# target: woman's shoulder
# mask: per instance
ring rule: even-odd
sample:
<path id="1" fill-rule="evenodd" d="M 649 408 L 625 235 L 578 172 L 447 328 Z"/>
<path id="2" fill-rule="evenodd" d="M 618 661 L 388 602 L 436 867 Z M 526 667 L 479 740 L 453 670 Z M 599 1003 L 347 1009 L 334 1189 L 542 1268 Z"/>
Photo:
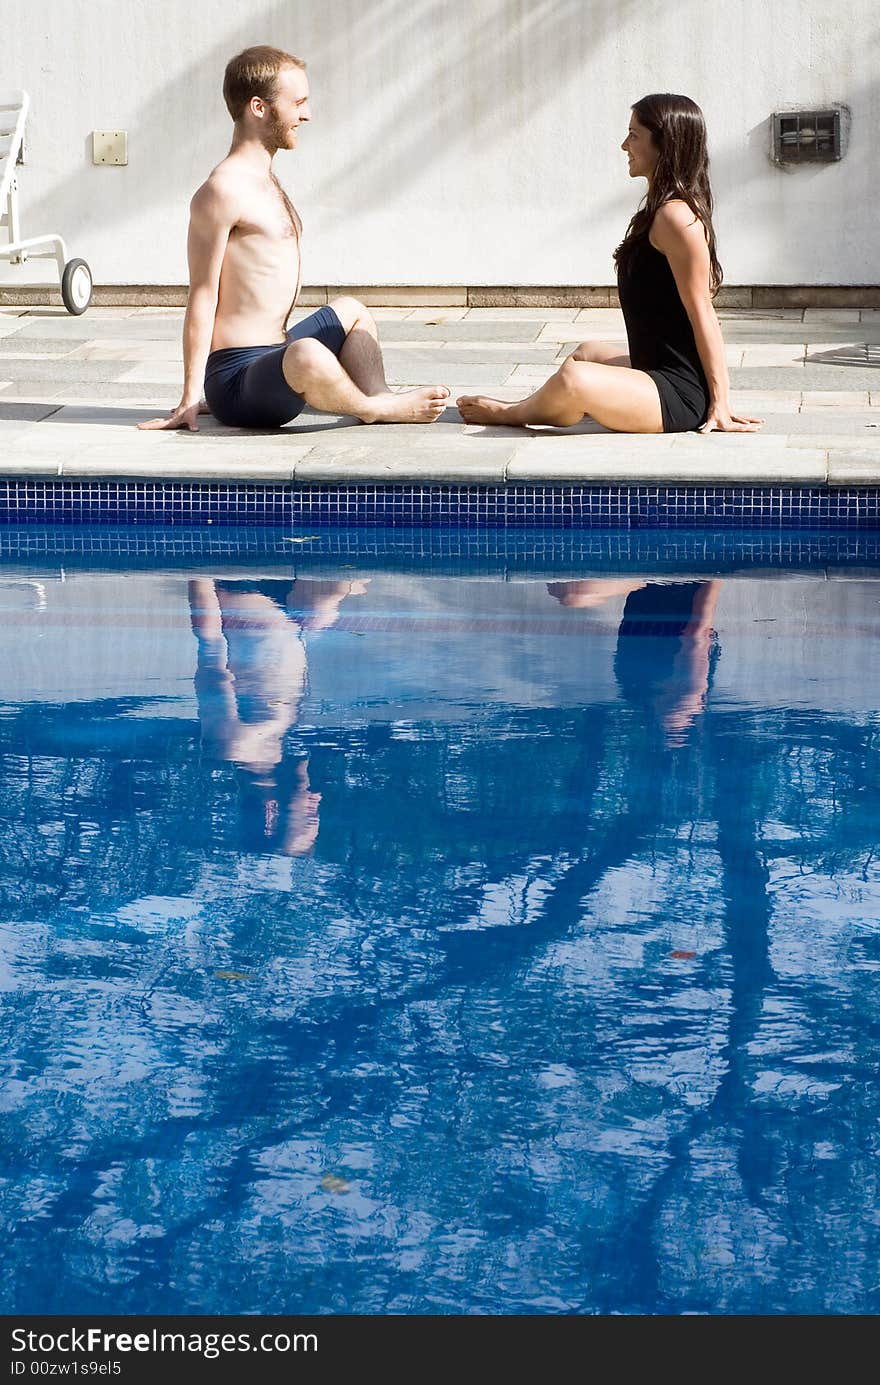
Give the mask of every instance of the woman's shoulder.
<path id="1" fill-rule="evenodd" d="M 699 219 L 691 207 L 683 198 L 671 198 L 663 202 L 657 210 L 651 224 L 652 231 L 655 227 L 679 228 L 683 229 L 695 223 L 699 223 Z"/>
<path id="2" fill-rule="evenodd" d="M 664 245 L 676 240 L 698 228 L 702 229 L 702 222 L 690 206 L 684 199 L 670 198 L 659 207 L 652 220 L 649 232 L 649 239 L 656 248 L 663 251 Z"/>

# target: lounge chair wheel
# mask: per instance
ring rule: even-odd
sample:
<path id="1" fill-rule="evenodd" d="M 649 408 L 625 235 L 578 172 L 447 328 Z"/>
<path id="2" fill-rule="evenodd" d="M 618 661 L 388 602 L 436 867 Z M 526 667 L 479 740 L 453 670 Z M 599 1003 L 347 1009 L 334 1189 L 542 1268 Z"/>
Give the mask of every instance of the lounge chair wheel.
<path id="1" fill-rule="evenodd" d="M 69 313 L 80 316 L 88 307 L 91 300 L 93 283 L 90 268 L 83 259 L 78 258 L 68 261 L 64 268 L 61 283 L 61 291 L 63 302 Z"/>

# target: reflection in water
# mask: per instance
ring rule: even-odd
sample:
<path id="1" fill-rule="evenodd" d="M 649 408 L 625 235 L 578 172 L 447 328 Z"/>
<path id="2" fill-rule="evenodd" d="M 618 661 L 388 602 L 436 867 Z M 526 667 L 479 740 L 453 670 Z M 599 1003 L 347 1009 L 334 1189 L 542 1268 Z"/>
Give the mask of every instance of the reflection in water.
<path id="1" fill-rule="evenodd" d="M 751 607 L 734 581 L 661 582 L 631 577 L 528 584 L 378 575 L 370 582 L 204 578 L 170 583 L 163 640 L 181 655 L 150 699 L 101 692 L 68 706 L 23 696 L 2 705 L 0 788 L 4 1291 L 7 1312 L 873 1312 L 880 1229 L 874 1211 L 880 1104 L 877 1078 L 880 749 L 873 699 L 880 628 L 874 582 L 765 584 Z M 78 620 L 87 672 L 102 641 L 124 660 L 136 645 L 145 607 L 111 574 L 53 625 L 51 616 L 76 584 L 46 585 L 46 609 L 16 615 L 47 653 Z M 792 661 L 788 686 L 762 702 L 731 695 L 760 683 L 772 648 Z M 863 675 L 841 704 L 836 670 L 857 660 Z M 191 701 L 192 631 L 198 643 L 195 704 Z"/>
<path id="2" fill-rule="evenodd" d="M 303 632 L 324 630 L 336 623 L 343 598 L 366 592 L 365 582 L 310 580 L 216 581 L 198 577 L 188 583 L 192 627 L 198 642 L 198 663 L 195 680 L 204 752 L 210 757 L 231 762 L 239 768 L 244 831 L 253 848 L 297 857 L 311 851 L 318 833 L 320 795 L 310 791 L 308 755 L 283 765 L 285 735 L 295 725 L 307 684 L 307 660 Z"/>
<path id="3" fill-rule="evenodd" d="M 565 608 L 594 609 L 616 596 L 627 596 L 620 625 L 614 669 L 622 694 L 634 703 L 647 707 L 662 724 L 669 746 L 683 745 L 687 732 L 704 707 L 719 649 L 713 623 L 721 583 L 717 580 L 671 583 L 646 582 L 638 579 L 583 579 L 548 583 L 548 591 Z"/>

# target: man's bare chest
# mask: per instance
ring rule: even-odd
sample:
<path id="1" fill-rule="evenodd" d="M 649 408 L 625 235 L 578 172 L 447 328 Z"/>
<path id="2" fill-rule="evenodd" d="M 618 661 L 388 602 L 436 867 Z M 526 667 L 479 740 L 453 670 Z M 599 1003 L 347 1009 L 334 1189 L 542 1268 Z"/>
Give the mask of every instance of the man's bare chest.
<path id="1" fill-rule="evenodd" d="M 251 237 L 277 243 L 288 241 L 298 244 L 303 226 L 298 213 L 280 185 L 274 182 L 269 188 L 251 199 L 244 214 L 235 225 L 234 232 L 240 238 Z"/>

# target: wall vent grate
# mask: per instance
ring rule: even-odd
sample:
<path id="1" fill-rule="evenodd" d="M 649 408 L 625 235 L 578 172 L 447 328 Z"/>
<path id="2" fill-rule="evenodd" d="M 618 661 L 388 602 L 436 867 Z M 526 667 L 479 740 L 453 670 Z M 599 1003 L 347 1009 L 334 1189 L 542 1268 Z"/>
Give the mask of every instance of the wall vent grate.
<path id="1" fill-rule="evenodd" d="M 773 151 L 775 161 L 783 164 L 836 162 L 842 157 L 840 110 L 832 108 L 820 110 L 776 112 L 773 116 Z"/>

